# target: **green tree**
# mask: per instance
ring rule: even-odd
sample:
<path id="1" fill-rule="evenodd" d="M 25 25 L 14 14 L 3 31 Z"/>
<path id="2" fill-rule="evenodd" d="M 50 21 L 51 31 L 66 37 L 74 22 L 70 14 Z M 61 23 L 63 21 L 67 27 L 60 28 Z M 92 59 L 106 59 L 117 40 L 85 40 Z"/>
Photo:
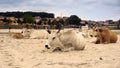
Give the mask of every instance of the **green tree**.
<path id="1" fill-rule="evenodd" d="M 22 22 L 19 17 L 17 21 L 18 24 L 22 24 Z"/>
<path id="2" fill-rule="evenodd" d="M 71 15 L 69 19 L 67 20 L 69 20 L 69 24 L 74 25 L 80 25 L 81 20 L 78 16 L 74 15 Z"/>
<path id="3" fill-rule="evenodd" d="M 48 25 L 52 25 L 52 23 L 49 18 L 48 23 Z"/>
<path id="4" fill-rule="evenodd" d="M 40 19 L 43 21 L 47 21 L 47 19 L 45 18 Z"/>
<path id="5" fill-rule="evenodd" d="M 27 14 L 23 15 L 22 19 L 23 17 L 23 22 L 26 23 L 34 24 L 35 20 L 32 16 L 33 15 Z"/>
<path id="6" fill-rule="evenodd" d="M 54 20 L 50 23 L 52 23 L 52 28 L 56 28 L 57 27 L 57 23 L 59 23 L 55 20 Z"/>
<path id="7" fill-rule="evenodd" d="M 52 25 L 54 25 L 56 29 L 61 29 L 63 24 L 64 24 L 63 20 L 62 19 L 58 21 L 54 20 L 53 19 Z"/>
<path id="8" fill-rule="evenodd" d="M 69 18 L 67 18 L 64 23 L 65 26 L 69 25 Z"/>
<path id="9" fill-rule="evenodd" d="M 64 23 L 63 19 L 60 19 L 58 22 L 63 25 L 64 25 Z"/>
<path id="10" fill-rule="evenodd" d="M 53 20 L 52 23 L 52 25 L 56 25 L 57 21 L 55 20 Z"/>

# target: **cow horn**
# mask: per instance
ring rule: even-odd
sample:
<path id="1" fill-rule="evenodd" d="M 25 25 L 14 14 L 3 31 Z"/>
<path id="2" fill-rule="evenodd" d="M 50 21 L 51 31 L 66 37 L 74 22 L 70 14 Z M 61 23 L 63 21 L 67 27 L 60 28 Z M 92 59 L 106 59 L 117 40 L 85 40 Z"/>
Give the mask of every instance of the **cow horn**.
<path id="1" fill-rule="evenodd" d="M 46 28 L 46 30 L 50 35 L 51 33 L 51 31 L 50 30 Z"/>
<path id="2" fill-rule="evenodd" d="M 58 29 L 57 33 L 59 33 L 61 29 Z"/>

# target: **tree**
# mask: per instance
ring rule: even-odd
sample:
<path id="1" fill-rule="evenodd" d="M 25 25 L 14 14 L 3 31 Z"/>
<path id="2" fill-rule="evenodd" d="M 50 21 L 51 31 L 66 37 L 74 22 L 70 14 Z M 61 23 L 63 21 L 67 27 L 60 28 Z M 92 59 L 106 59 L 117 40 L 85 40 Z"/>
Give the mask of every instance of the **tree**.
<path id="1" fill-rule="evenodd" d="M 42 18 L 41 21 L 44 22 L 45 25 L 49 23 L 48 22 L 47 18 Z"/>
<path id="2" fill-rule="evenodd" d="M 64 25 L 64 23 L 63 19 L 60 19 L 58 22 L 63 25 Z"/>
<path id="3" fill-rule="evenodd" d="M 47 19 L 45 18 L 40 19 L 43 21 L 47 21 Z"/>
<path id="4" fill-rule="evenodd" d="M 64 23 L 65 26 L 69 25 L 69 18 L 67 18 Z"/>
<path id="5" fill-rule="evenodd" d="M 53 28 L 57 28 L 58 21 L 54 20 L 50 23 L 52 23 Z"/>
<path id="6" fill-rule="evenodd" d="M 35 20 L 32 16 L 33 15 L 27 14 L 23 15 L 22 19 L 23 17 L 23 22 L 25 23 L 29 23 L 32 24 L 36 21 Z"/>
<path id="7" fill-rule="evenodd" d="M 21 22 L 20 18 L 18 18 L 17 23 L 22 24 L 22 20 Z"/>
<path id="8" fill-rule="evenodd" d="M 51 19 L 48 20 L 48 25 L 50 25 L 51 27 L 52 23 L 50 20 Z"/>
<path id="9" fill-rule="evenodd" d="M 34 17 L 36 16 L 40 16 L 42 18 L 54 18 L 54 14 L 52 13 L 40 12 L 23 12 L 18 11 L 14 12 L 0 12 L 0 16 L 8 17 L 12 17 L 21 18 L 23 15 L 28 14 L 32 15 Z"/>
<path id="10" fill-rule="evenodd" d="M 8 24 L 8 22 L 9 20 L 5 17 L 3 20 L 4 23 L 7 24 Z"/>
<path id="11" fill-rule="evenodd" d="M 69 20 L 69 24 L 74 25 L 80 25 L 81 20 L 78 16 L 74 15 L 71 15 L 69 19 L 67 20 Z"/>

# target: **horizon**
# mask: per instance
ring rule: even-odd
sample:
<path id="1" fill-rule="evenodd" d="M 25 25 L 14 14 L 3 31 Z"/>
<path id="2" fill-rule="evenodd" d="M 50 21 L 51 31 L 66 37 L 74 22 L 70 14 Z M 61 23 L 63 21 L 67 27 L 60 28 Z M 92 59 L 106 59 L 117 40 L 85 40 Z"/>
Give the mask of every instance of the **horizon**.
<path id="1" fill-rule="evenodd" d="M 110 20 L 114 20 L 116 21 L 120 19 L 120 0 L 111 0 L 113 1 L 107 0 L 98 0 L 100 1 L 96 0 L 75 0 L 77 1 L 71 0 L 63 0 L 65 1 L 57 0 L 45 0 L 47 1 L 43 0 L 3 0 L 1 1 L 0 2 L 0 8 L 1 8 L 0 12 L 12 12 L 16 11 L 25 12 L 29 11 L 36 12 L 42 12 L 53 13 L 55 15 L 55 19 L 57 17 L 65 17 L 63 16 L 70 17 L 72 15 L 76 15 L 83 20 L 88 20 L 101 21 Z"/>

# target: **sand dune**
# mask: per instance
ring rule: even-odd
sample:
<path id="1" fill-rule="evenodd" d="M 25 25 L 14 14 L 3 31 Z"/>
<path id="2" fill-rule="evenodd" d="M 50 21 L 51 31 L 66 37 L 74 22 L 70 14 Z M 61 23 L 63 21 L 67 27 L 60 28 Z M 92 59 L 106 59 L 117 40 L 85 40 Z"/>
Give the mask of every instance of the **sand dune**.
<path id="1" fill-rule="evenodd" d="M 45 39 L 13 39 L 6 34 L 0 34 L 0 68 L 120 68 L 120 35 L 118 35 L 119 37 L 119 41 L 118 39 L 117 43 L 107 44 L 96 44 L 89 42 L 92 40 L 90 39 L 85 39 L 87 40 L 87 44 L 85 50 L 81 51 L 77 51 L 63 52 L 51 52 L 53 53 L 47 52 L 42 52 L 42 50 L 46 49 L 44 48 L 44 44 L 45 44 L 47 40 Z M 1 32 L 5 30 L 0 31 Z"/>

